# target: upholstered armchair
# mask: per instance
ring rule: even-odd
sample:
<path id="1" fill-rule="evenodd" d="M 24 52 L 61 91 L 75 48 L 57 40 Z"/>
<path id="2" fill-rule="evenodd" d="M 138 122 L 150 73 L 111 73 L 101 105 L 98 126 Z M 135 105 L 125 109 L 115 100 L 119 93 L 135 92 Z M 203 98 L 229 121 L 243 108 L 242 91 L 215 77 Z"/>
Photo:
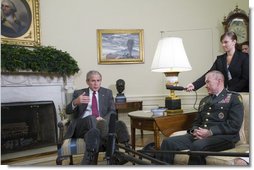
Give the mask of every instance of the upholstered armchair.
<path id="1" fill-rule="evenodd" d="M 234 148 L 222 151 L 220 152 L 227 152 L 238 153 L 236 152 L 243 153 L 249 151 L 249 138 L 250 122 L 249 98 L 249 93 L 240 93 L 242 97 L 243 101 L 244 109 L 244 118 L 242 126 L 239 132 L 240 137 L 240 141 L 236 143 L 236 147 Z M 209 165 L 235 165 L 235 164 L 234 160 L 238 157 L 228 156 L 207 156 L 206 159 L 206 164 Z M 175 155 L 174 164 L 179 165 L 185 165 L 189 162 L 188 161 L 189 156 L 187 155 L 177 154 Z M 176 132 L 169 136 L 174 136 L 181 135 L 187 132 L 186 131 L 186 130 L 182 131 L 178 131 Z"/>
<path id="2" fill-rule="evenodd" d="M 64 136 L 70 123 L 70 119 L 65 119 L 61 121 L 57 123 L 57 125 L 59 129 L 59 135 L 57 147 L 57 153 L 56 164 L 58 165 L 62 165 L 62 161 L 68 159 L 69 159 L 69 164 L 72 165 L 74 164 L 73 160 L 73 156 L 76 155 L 84 155 L 85 151 L 86 144 L 83 138 L 76 138 L 64 139 Z M 116 165 L 122 165 L 126 163 L 127 161 L 121 157 L 120 157 L 116 154 L 111 157 L 111 164 Z M 104 146 L 100 146 L 99 151 L 100 152 L 106 152 L 106 147 Z M 98 160 L 98 155 L 94 157 L 94 161 L 97 162 Z"/>
<path id="3" fill-rule="evenodd" d="M 59 129 L 59 135 L 57 147 L 57 153 L 56 164 L 58 165 L 62 165 L 62 161 L 69 158 L 70 162 L 70 163 L 68 164 L 73 165 L 73 155 L 75 155 L 84 154 L 85 150 L 85 143 L 83 138 L 75 138 L 65 139 L 64 141 L 64 135 L 67 129 L 70 122 L 70 120 L 69 119 L 65 119 L 61 121 L 57 123 L 57 125 Z"/>

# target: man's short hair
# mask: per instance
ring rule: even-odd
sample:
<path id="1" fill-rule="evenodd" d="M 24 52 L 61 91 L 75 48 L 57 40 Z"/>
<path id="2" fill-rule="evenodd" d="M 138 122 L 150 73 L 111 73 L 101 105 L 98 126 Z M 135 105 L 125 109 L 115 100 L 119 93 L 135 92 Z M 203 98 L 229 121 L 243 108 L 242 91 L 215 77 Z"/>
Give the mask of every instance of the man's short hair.
<path id="1" fill-rule="evenodd" d="M 96 74 L 100 76 L 102 80 L 102 76 L 99 72 L 95 70 L 92 70 L 88 72 L 86 76 L 86 81 L 89 81 L 91 77 L 91 76 Z"/>
<path id="2" fill-rule="evenodd" d="M 224 77 L 224 76 L 220 71 L 216 70 L 211 70 L 213 71 L 209 71 L 206 75 L 206 78 L 208 74 L 213 76 L 214 78 L 218 80 L 218 79 L 222 80 L 223 83 L 225 78 Z"/>

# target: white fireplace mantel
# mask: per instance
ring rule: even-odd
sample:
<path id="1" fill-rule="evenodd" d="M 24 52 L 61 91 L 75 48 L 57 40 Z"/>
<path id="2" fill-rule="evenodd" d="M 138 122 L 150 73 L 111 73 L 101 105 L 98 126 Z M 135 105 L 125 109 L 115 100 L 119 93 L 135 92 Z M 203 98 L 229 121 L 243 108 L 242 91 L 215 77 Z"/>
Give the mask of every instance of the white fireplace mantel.
<path id="1" fill-rule="evenodd" d="M 36 101 L 51 100 L 54 102 L 56 108 L 57 114 L 59 106 L 62 110 L 66 104 L 66 93 L 72 91 L 73 91 L 73 77 L 66 78 L 66 82 L 64 82 L 63 77 L 59 76 L 50 76 L 46 74 L 42 74 L 36 73 L 37 74 L 29 73 L 20 73 L 16 74 L 1 74 L 1 103 L 18 102 Z M 59 120 L 59 113 L 56 118 Z"/>

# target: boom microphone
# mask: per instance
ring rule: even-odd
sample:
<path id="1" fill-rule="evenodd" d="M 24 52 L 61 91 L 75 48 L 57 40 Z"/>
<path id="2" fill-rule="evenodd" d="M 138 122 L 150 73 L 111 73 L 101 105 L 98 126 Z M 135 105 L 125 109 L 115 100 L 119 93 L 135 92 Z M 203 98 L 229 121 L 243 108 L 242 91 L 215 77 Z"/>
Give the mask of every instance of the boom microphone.
<path id="1" fill-rule="evenodd" d="M 180 86 L 166 85 L 166 88 L 170 90 L 176 90 L 179 91 L 186 90 L 188 89 L 181 86 Z"/>
<path id="2" fill-rule="evenodd" d="M 116 133 L 118 142 L 121 143 L 126 144 L 124 145 L 128 144 L 130 137 L 129 139 L 129 135 L 127 127 L 125 123 L 121 121 L 117 121 L 116 124 Z"/>
<path id="3" fill-rule="evenodd" d="M 111 114 L 110 116 L 109 127 L 109 131 L 107 144 L 106 155 L 107 164 L 111 164 L 111 159 L 115 150 L 115 139 L 116 133 L 115 135 L 116 131 L 116 114 Z"/>

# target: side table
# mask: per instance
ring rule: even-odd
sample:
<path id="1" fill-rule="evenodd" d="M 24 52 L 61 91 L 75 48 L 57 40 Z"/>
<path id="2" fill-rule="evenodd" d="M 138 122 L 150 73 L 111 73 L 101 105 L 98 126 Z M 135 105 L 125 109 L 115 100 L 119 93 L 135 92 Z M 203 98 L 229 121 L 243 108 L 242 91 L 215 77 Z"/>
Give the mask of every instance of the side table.
<path id="1" fill-rule="evenodd" d="M 136 129 L 146 130 L 154 132 L 154 136 L 155 148 L 158 149 L 160 148 L 160 137 L 159 133 L 161 132 L 163 135 L 168 136 L 173 133 L 173 132 L 182 130 L 187 129 L 190 127 L 193 121 L 196 116 L 196 111 L 194 110 L 184 110 L 184 112 L 182 113 L 173 114 L 166 116 L 154 117 L 152 112 L 148 111 L 137 111 L 129 112 L 128 115 L 130 117 L 131 127 L 131 144 L 133 149 L 135 150 L 135 138 L 136 132 L 135 134 Z"/>
<path id="2" fill-rule="evenodd" d="M 143 101 L 127 101 L 123 103 L 115 103 L 115 105 L 117 116 L 117 121 L 118 119 L 119 110 L 126 110 L 131 111 L 142 110 L 143 108 Z"/>

